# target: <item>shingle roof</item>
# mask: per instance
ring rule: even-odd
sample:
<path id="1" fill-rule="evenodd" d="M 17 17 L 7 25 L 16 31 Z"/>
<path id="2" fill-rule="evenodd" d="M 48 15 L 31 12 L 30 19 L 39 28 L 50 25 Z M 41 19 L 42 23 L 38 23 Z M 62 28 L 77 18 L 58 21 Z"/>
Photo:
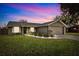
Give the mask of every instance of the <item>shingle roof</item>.
<path id="1" fill-rule="evenodd" d="M 22 22 L 11 21 L 6 25 L 9 27 L 15 26 L 28 27 L 38 27 L 43 26 L 47 26 L 58 21 L 60 21 L 66 28 L 67 26 L 67 25 L 63 23 L 63 22 L 59 20 L 57 20 L 48 22 L 42 24 L 34 23 Z"/>
<path id="2" fill-rule="evenodd" d="M 27 27 L 37 27 L 41 25 L 41 24 L 36 23 L 32 23 L 22 22 L 11 21 L 6 25 L 9 27 L 16 26 Z"/>
<path id="3" fill-rule="evenodd" d="M 65 27 L 70 27 L 64 23 L 59 19 L 58 20 L 47 22 L 42 24 L 42 26 L 47 26 L 52 24 L 58 22 L 62 23 Z"/>

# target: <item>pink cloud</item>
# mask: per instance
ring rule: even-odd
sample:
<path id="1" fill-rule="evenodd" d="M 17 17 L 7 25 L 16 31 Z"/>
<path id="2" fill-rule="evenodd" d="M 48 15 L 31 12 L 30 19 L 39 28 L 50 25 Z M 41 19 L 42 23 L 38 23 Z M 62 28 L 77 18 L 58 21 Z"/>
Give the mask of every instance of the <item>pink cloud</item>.
<path id="1" fill-rule="evenodd" d="M 37 18 L 36 18 L 31 21 L 29 22 L 36 23 L 43 23 L 51 21 L 52 20 L 42 19 L 37 20 Z"/>
<path id="2" fill-rule="evenodd" d="M 15 21 L 26 20 L 28 20 L 32 17 L 23 16 L 13 15 L 10 17 L 14 18 Z"/>
<path id="3" fill-rule="evenodd" d="M 53 21 L 54 17 L 52 16 L 45 17 L 41 18 L 37 17 L 33 17 L 21 16 L 13 15 L 8 16 L 13 19 L 15 21 L 25 20 L 29 22 L 36 23 L 45 23 L 46 22 Z"/>
<path id="4" fill-rule="evenodd" d="M 33 6 L 34 7 L 23 8 L 25 9 L 33 12 L 44 13 L 48 13 L 48 14 L 52 12 L 54 9 L 50 8 L 44 8 Z"/>
<path id="5" fill-rule="evenodd" d="M 45 18 L 34 18 L 29 22 L 36 23 L 42 23 L 49 22 L 54 20 L 54 17 L 50 16 L 49 16 Z"/>
<path id="6" fill-rule="evenodd" d="M 40 23 L 48 22 L 54 20 L 54 19 L 56 15 L 60 15 L 61 12 L 60 7 L 50 7 L 52 6 L 46 7 L 39 7 L 35 5 L 20 5 L 16 4 L 12 4 L 9 6 L 19 9 L 26 11 L 30 11 L 38 14 L 38 15 L 34 17 L 30 16 L 24 16 L 14 15 L 10 15 L 10 17 L 14 18 L 15 21 L 18 21 L 23 19 L 29 21 L 27 22 Z M 42 16 L 42 17 L 41 18 L 41 16 Z"/>

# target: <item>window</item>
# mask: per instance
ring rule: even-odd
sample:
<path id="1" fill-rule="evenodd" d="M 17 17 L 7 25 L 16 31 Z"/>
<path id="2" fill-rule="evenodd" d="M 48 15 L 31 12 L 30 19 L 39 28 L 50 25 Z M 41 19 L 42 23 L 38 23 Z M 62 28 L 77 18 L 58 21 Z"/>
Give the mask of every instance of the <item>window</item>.
<path id="1" fill-rule="evenodd" d="M 35 32 L 35 31 L 34 27 L 31 27 L 30 30 L 31 32 Z"/>
<path id="2" fill-rule="evenodd" d="M 15 33 L 20 33 L 20 28 L 18 27 L 13 27 L 12 32 Z"/>

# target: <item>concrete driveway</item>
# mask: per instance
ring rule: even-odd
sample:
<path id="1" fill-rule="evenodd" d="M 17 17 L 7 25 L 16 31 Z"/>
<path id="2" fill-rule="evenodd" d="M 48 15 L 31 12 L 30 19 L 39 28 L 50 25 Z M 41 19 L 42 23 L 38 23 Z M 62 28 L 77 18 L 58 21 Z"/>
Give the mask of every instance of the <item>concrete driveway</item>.
<path id="1" fill-rule="evenodd" d="M 37 36 L 31 35 L 27 35 L 25 36 L 30 36 L 36 38 L 49 39 L 70 39 L 79 41 L 79 36 L 71 35 L 54 35 L 54 37 L 49 37 Z"/>
<path id="2" fill-rule="evenodd" d="M 57 36 L 53 36 L 56 37 L 58 39 L 64 39 L 62 38 L 67 39 L 78 40 L 79 42 L 79 36 L 71 35 L 55 35 Z"/>

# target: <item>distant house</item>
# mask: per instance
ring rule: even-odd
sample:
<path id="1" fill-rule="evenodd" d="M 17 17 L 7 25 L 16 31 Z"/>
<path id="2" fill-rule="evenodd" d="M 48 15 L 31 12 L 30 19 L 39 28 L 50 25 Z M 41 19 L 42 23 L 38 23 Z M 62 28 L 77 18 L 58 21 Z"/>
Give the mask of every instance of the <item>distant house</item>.
<path id="1" fill-rule="evenodd" d="M 7 25 L 8 30 L 8 34 L 18 34 L 16 33 L 23 34 L 29 34 L 34 32 L 35 33 L 45 34 L 56 35 L 60 35 L 65 34 L 67 25 L 62 22 L 63 21 L 57 20 L 55 21 L 48 22 L 41 24 L 35 23 L 21 22 L 10 21 Z"/>

